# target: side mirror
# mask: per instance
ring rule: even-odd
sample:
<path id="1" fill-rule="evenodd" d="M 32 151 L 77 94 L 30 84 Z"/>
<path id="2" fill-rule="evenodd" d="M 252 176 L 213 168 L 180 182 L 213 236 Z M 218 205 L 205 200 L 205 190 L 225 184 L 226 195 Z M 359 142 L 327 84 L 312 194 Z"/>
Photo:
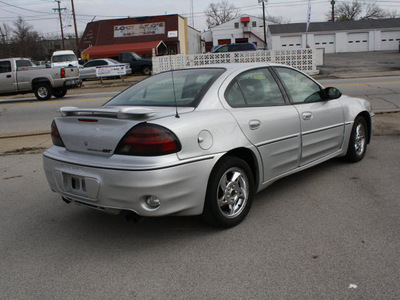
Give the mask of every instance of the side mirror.
<path id="1" fill-rule="evenodd" d="M 327 87 L 329 88 L 325 88 L 325 94 L 327 95 L 328 99 L 337 99 L 341 97 L 342 95 L 341 91 L 338 89 L 334 87 Z"/>

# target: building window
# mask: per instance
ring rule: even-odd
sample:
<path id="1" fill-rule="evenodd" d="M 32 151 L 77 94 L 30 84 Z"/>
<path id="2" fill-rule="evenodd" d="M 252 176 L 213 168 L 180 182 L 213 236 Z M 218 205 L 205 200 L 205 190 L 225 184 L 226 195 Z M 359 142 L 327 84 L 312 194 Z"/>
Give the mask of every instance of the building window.
<path id="1" fill-rule="evenodd" d="M 252 27 L 257 27 L 257 22 L 255 21 L 252 22 Z"/>
<path id="2" fill-rule="evenodd" d="M 239 23 L 237 22 L 234 23 L 234 28 L 237 29 L 239 28 Z"/>

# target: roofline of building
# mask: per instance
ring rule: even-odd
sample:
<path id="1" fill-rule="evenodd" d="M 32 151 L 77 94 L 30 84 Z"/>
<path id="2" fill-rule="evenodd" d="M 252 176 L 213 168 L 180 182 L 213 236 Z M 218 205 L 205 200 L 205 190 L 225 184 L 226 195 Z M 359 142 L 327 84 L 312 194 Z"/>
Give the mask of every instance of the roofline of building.
<path id="1" fill-rule="evenodd" d="M 142 19 L 158 17 L 173 16 L 178 16 L 182 18 L 186 19 L 186 17 L 184 17 L 178 14 L 167 14 L 165 15 L 160 15 L 142 16 L 138 16 L 130 17 L 130 16 L 123 18 L 111 18 L 99 20 L 88 22 L 88 24 L 93 23 L 110 21 L 114 21 L 119 20 L 117 21 L 123 20 L 136 19 Z"/>
<path id="2" fill-rule="evenodd" d="M 365 20 L 349 21 L 327 22 L 314 22 L 310 23 L 308 31 L 309 32 L 338 31 L 343 30 L 353 30 L 387 28 L 396 28 L 400 27 L 400 18 L 392 18 L 388 19 L 377 19 Z M 305 33 L 307 24 L 305 21 L 304 23 L 274 24 L 267 25 L 271 34 L 300 33 Z"/>

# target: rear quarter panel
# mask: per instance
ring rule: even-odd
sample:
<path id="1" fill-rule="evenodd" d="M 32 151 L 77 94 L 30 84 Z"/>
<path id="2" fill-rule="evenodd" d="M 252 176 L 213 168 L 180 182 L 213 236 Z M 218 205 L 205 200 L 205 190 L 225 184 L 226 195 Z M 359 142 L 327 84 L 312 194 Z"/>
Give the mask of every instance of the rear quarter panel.
<path id="1" fill-rule="evenodd" d="M 171 117 L 152 122 L 166 127 L 173 131 L 177 136 L 181 143 L 182 149 L 178 154 L 179 159 L 183 160 L 220 153 L 224 153 L 236 148 L 252 146 L 243 134 L 236 121 L 229 112 L 223 109 L 211 109 L 209 110 L 196 110 L 193 112 L 179 115 L 179 118 Z"/>

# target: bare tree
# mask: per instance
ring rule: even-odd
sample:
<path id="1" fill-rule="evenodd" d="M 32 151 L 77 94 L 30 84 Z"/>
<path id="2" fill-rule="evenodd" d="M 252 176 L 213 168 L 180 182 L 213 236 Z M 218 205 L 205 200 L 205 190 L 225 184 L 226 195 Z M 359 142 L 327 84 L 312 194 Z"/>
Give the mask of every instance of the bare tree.
<path id="1" fill-rule="evenodd" d="M 400 14 L 396 11 L 398 10 L 391 10 L 393 11 L 389 11 L 387 14 L 387 18 L 399 18 L 400 16 Z"/>
<path id="2" fill-rule="evenodd" d="M 36 53 L 34 52 L 41 52 L 36 50 L 35 44 L 39 41 L 39 34 L 35 31 L 33 29 L 32 25 L 27 24 L 22 17 L 18 17 L 18 19 L 13 23 L 14 27 L 12 31 L 13 34 L 12 39 L 13 44 L 15 53 L 14 54 L 18 56 L 30 57 L 34 57 Z"/>
<path id="3" fill-rule="evenodd" d="M 386 11 L 380 8 L 376 3 L 372 2 L 368 3 L 364 2 L 360 2 L 357 0 L 353 0 L 351 3 L 347 2 L 342 2 L 335 7 L 335 21 L 352 21 L 359 20 L 376 19 L 380 19 L 385 18 L 389 16 L 389 12 Z M 331 20 L 331 15 L 327 13 L 328 20 L 332 21 Z"/>
<path id="4" fill-rule="evenodd" d="M 266 15 L 265 20 L 272 23 L 279 24 L 285 24 L 289 23 L 289 21 L 284 19 L 282 16 L 276 16 Z M 260 16 L 261 19 L 264 17 Z"/>
<path id="5" fill-rule="evenodd" d="M 214 27 L 227 22 L 237 17 L 238 15 L 238 11 L 236 7 L 234 5 L 230 4 L 226 1 L 222 1 L 218 3 L 210 3 L 208 7 L 204 12 L 207 17 L 207 18 L 206 22 L 209 27 Z"/>
<path id="6" fill-rule="evenodd" d="M 387 17 L 388 16 L 388 12 L 382 9 L 374 3 L 365 3 L 364 6 L 364 10 L 365 12 L 361 19 L 382 19 Z"/>
<path id="7" fill-rule="evenodd" d="M 360 2 L 356 1 L 354 1 L 351 3 L 343 2 L 338 5 L 335 9 L 335 20 L 340 21 L 353 21 L 358 19 L 362 12 L 362 6 L 363 6 Z"/>
<path id="8" fill-rule="evenodd" d="M 1 46 L 0 53 L 2 53 L 1 57 L 3 57 L 5 58 L 9 56 L 10 40 L 10 34 L 12 30 L 7 24 L 3 23 L 0 27 L 0 40 Z"/>

